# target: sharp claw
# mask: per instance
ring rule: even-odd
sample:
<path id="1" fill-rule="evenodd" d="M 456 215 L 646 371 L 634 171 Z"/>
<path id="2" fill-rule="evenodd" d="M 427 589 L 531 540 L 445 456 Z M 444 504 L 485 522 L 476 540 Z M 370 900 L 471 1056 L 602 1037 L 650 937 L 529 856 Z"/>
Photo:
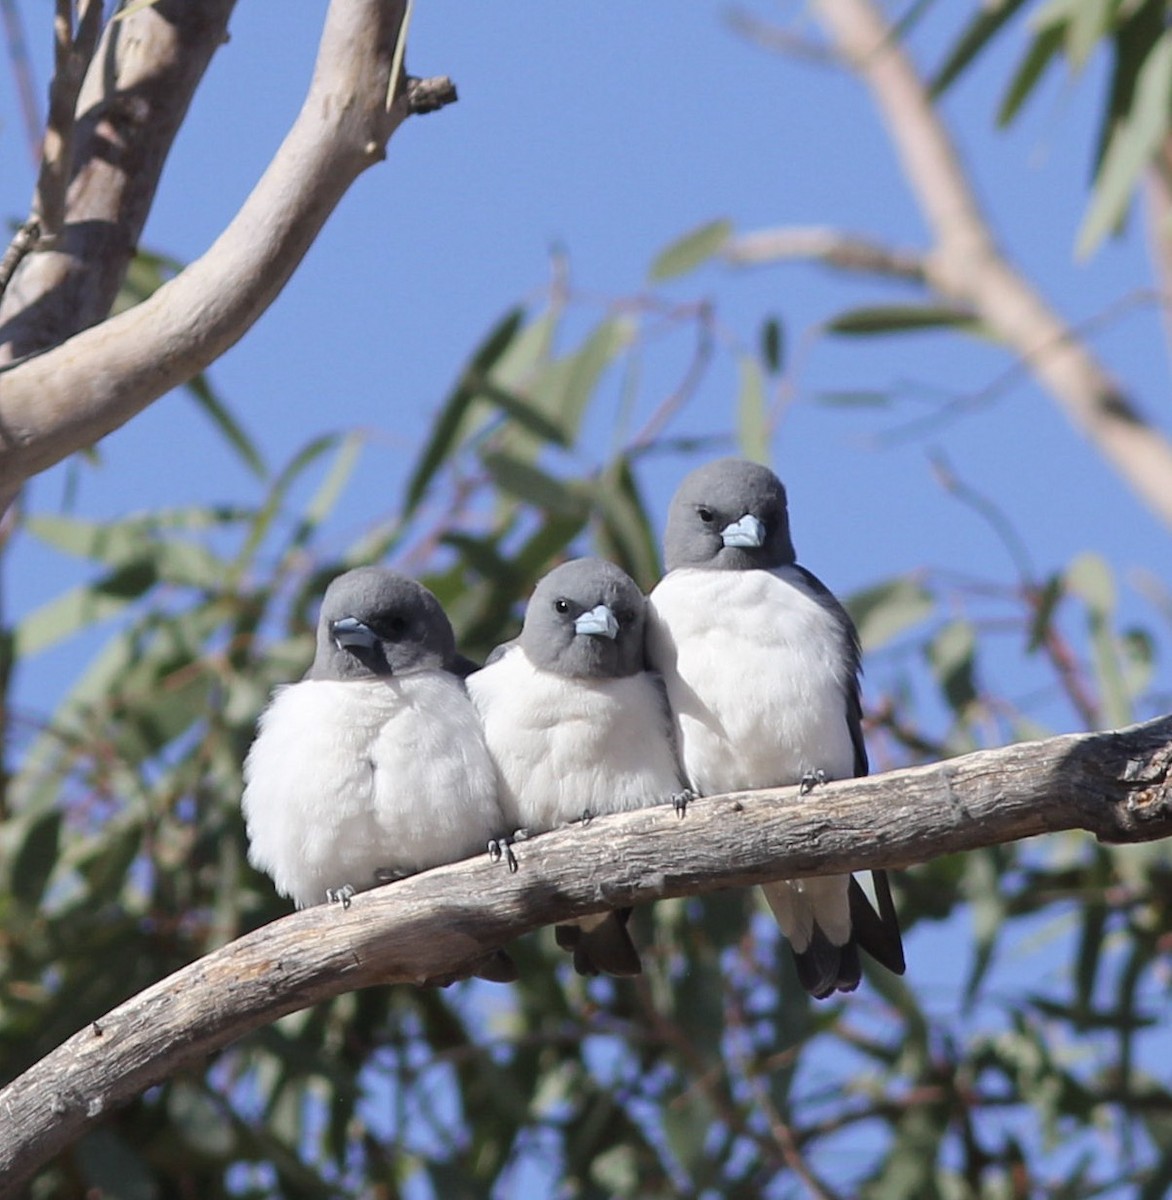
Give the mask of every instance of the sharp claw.
<path id="1" fill-rule="evenodd" d="M 589 825 L 593 819 L 593 815 L 594 815 L 590 809 L 585 809 L 582 814 L 581 823 L 585 826 Z"/>
<path id="2" fill-rule="evenodd" d="M 519 865 L 518 860 L 512 848 L 514 843 L 525 840 L 529 835 L 528 829 L 518 829 L 512 834 L 489 840 L 487 848 L 491 861 L 495 863 L 504 860 L 510 873 L 516 873 Z"/>
<path id="3" fill-rule="evenodd" d="M 353 886 L 348 884 L 344 884 L 337 888 L 330 888 L 326 889 L 326 898 L 328 903 L 341 903 L 343 910 L 347 910 L 350 906 L 352 897 L 356 894 Z"/>
<path id="4" fill-rule="evenodd" d="M 827 782 L 827 777 L 824 770 L 819 769 L 805 772 L 801 778 L 799 785 L 799 795 L 804 796 L 808 794 L 817 786 Z"/>

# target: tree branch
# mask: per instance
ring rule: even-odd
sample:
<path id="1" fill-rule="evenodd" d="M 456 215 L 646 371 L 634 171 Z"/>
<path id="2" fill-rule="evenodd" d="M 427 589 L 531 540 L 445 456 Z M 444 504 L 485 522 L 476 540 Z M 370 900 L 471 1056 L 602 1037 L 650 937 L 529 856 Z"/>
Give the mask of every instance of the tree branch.
<path id="1" fill-rule="evenodd" d="M 825 786 L 802 798 L 794 787 L 694 801 L 682 821 L 667 806 L 604 818 L 539 837 L 517 847 L 521 869 L 514 875 L 484 857 L 447 866 L 357 896 L 347 911 L 332 905 L 306 909 L 248 934 L 177 972 L 83 1029 L 0 1092 L 0 1197 L 14 1195 L 24 1179 L 108 1111 L 248 1032 L 294 1011 L 357 988 L 441 978 L 469 970 L 485 953 L 541 926 L 612 907 L 765 882 L 870 867 L 897 867 L 1058 830 L 1083 829 L 1108 842 L 1144 841 L 1172 835 L 1172 715 L 1118 732 L 1067 736 L 972 754 L 944 762 Z"/>
<path id="2" fill-rule="evenodd" d="M 945 297 L 972 305 L 984 324 L 1019 356 L 1076 427 L 1095 445 L 1142 501 L 1172 529 L 1172 442 L 1143 416 L 1122 389 L 1064 321 L 1001 252 L 930 93 L 872 0 L 815 0 L 812 8 L 830 35 L 838 54 L 870 88 L 901 160 L 905 176 L 931 230 L 935 245 L 924 261 L 928 285 Z"/>
<path id="3" fill-rule="evenodd" d="M 76 40 L 70 34 L 68 17 L 58 13 L 56 72 L 52 83 L 42 165 L 32 211 L 46 215 L 45 230 L 54 240 L 26 260 L 0 305 L 0 365 L 46 350 L 106 317 L 120 287 L 155 196 L 162 169 L 194 93 L 216 49 L 227 39 L 227 24 L 236 0 L 161 0 L 105 27 L 95 52 L 91 43 L 101 22 L 102 4 L 87 0 Z"/>
<path id="4" fill-rule="evenodd" d="M 6 490 L 122 425 L 154 400 L 200 371 L 237 341 L 277 296 L 346 190 L 363 170 L 384 157 L 387 140 L 410 113 L 453 102 L 456 94 L 449 80 L 409 80 L 388 109 L 386 102 L 391 65 L 404 7 L 402 0 L 330 0 L 312 83 L 302 110 L 266 172 L 229 226 L 203 256 L 135 308 L 80 333 L 52 351 L 24 359 L 0 374 L 0 474 Z"/>
<path id="5" fill-rule="evenodd" d="M 759 231 L 730 240 L 724 252 L 726 260 L 737 266 L 757 265 L 790 260 L 814 261 L 839 270 L 892 277 L 920 284 L 925 283 L 926 269 L 923 256 L 918 252 L 892 248 L 870 239 L 825 227 L 790 227 Z"/>

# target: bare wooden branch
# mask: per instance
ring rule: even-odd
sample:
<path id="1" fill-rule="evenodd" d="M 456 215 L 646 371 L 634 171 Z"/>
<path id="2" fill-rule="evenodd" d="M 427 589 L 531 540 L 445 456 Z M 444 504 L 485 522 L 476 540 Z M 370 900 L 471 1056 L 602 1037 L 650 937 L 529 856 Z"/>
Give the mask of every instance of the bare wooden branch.
<path id="1" fill-rule="evenodd" d="M 732 239 L 724 251 L 725 259 L 736 266 L 760 265 L 795 260 L 818 262 L 834 269 L 891 277 L 918 284 L 924 284 L 926 270 L 923 255 L 915 251 L 889 247 L 874 240 L 825 227 L 786 227 L 756 232 Z"/>
<path id="2" fill-rule="evenodd" d="M 227 23 L 236 0 L 174 0 L 144 8 L 106 25 L 96 51 L 90 54 L 84 44 L 100 24 L 102 4 L 87 0 L 74 54 L 59 55 L 67 73 L 86 70 L 80 90 L 53 80 L 45 169 L 33 207 L 56 209 L 64 189 L 64 214 L 52 214 L 58 235 L 53 246 L 27 258 L 0 304 L 0 365 L 46 350 L 106 317 L 120 287 L 155 196 L 162 169 L 195 90 L 215 50 L 227 39 Z M 75 117 L 66 112 L 71 94 L 76 100 Z M 12 491 L 6 471 L 0 469 L 5 491 Z"/>
<path id="3" fill-rule="evenodd" d="M 1095 445 L 1142 501 L 1172 528 L 1172 442 L 1148 420 L 1073 331 L 999 249 L 959 156 L 929 92 L 873 0 L 814 0 L 812 9 L 831 36 L 836 52 L 870 88 L 903 164 L 904 173 L 932 231 L 935 244 L 925 260 L 930 285 L 942 295 L 972 305 L 982 322 L 1019 356 L 1076 427 Z"/>
<path id="4" fill-rule="evenodd" d="M 92 59 L 102 25 L 102 0 L 84 0 L 76 33 L 73 24 L 73 0 L 57 0 L 54 22 L 54 73 L 50 89 L 47 123 L 43 140 L 40 166 L 33 206 L 33 215 L 39 218 L 46 243 L 55 240 L 63 228 L 66 212 L 66 192 L 73 160 L 73 138 L 77 101 L 85 75 Z"/>
<path id="5" fill-rule="evenodd" d="M 976 753 L 937 764 L 822 786 L 803 798 L 792 788 L 721 796 L 694 802 L 680 821 L 669 806 L 595 820 L 521 843 L 516 875 L 484 858 L 446 866 L 357 896 L 347 911 L 335 905 L 306 909 L 255 931 L 182 969 L 83 1029 L 0 1092 L 0 1197 L 14 1195 L 29 1175 L 109 1110 L 259 1026 L 345 991 L 398 982 L 420 982 L 466 971 L 486 953 L 538 927 L 605 908 L 755 884 L 770 880 L 884 866 L 894 867 L 1055 831 L 1082 829 L 1107 842 L 1145 841 L 1172 835 L 1172 715 L 1118 732 L 1068 736 Z"/>
<path id="6" fill-rule="evenodd" d="M 412 111 L 436 107 L 456 97 L 450 80 L 412 80 L 388 111 L 385 102 L 392 58 L 404 7 L 400 0 L 331 0 L 313 78 L 304 105 L 280 149 L 236 217 L 207 252 L 140 305 L 74 337 L 55 350 L 29 358 L 5 371 L 0 396 L 0 480 L 21 481 L 111 432 L 170 389 L 186 381 L 234 344 L 277 296 L 346 190 L 364 169 L 383 158 L 388 138 Z"/>

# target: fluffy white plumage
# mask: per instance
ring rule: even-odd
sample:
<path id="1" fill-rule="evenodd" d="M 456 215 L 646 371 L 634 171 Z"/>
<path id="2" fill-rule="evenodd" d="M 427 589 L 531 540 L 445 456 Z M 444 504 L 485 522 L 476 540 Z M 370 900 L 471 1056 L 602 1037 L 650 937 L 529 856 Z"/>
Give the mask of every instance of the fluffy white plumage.
<path id="1" fill-rule="evenodd" d="M 496 776 L 477 717 L 460 680 L 444 671 L 426 670 L 395 677 L 335 681 L 310 679 L 276 689 L 245 763 L 243 806 L 250 842 L 249 861 L 272 877 L 278 890 L 302 907 L 326 901 L 327 891 L 349 885 L 359 891 L 380 881 L 377 872 L 407 874 L 476 854 L 503 829 L 496 797 Z"/>
<path id="2" fill-rule="evenodd" d="M 648 658 L 664 678 L 685 775 L 690 786 L 701 795 L 799 783 L 806 774 L 822 771 L 828 780 L 854 775 L 854 753 L 844 700 L 850 668 L 842 651 L 842 631 L 834 616 L 813 594 L 800 570 L 785 566 L 771 570 L 732 571 L 678 568 L 666 576 L 649 595 Z M 851 933 L 847 875 L 781 883 L 763 889 L 780 925 L 798 953 L 808 946 L 814 918 L 835 945 L 846 943 Z"/>
<path id="3" fill-rule="evenodd" d="M 467 680 L 469 693 L 482 718 L 487 743 L 499 770 L 500 804 L 507 827 L 542 832 L 580 819 L 587 810 L 596 815 L 632 810 L 671 800 L 683 788 L 671 741 L 665 701 L 654 678 L 644 672 L 620 678 L 568 677 L 536 669 L 521 647 L 516 645 Z"/>

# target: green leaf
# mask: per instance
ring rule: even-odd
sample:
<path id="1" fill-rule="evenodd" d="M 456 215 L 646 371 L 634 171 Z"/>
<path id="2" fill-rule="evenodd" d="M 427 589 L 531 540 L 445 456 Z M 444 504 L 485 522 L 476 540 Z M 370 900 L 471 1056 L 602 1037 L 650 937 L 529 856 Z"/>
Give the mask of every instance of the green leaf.
<path id="1" fill-rule="evenodd" d="M 482 456 L 483 462 L 498 489 L 546 513 L 570 517 L 582 515 L 586 508 L 583 497 L 575 492 L 573 485 L 561 481 L 530 464 L 519 460 L 502 451 L 486 451 Z"/>
<path id="2" fill-rule="evenodd" d="M 87 628 L 116 616 L 157 582 L 158 575 L 149 564 L 138 564 L 115 571 L 93 584 L 71 589 L 22 618 L 14 631 L 14 653 L 20 659 L 39 652 Z"/>
<path id="3" fill-rule="evenodd" d="M 942 691 L 957 718 L 963 720 L 969 707 L 977 698 L 974 660 L 976 645 L 974 628 L 967 620 L 948 621 L 926 646 L 928 660 L 936 675 Z"/>
<path id="4" fill-rule="evenodd" d="M 326 474 L 305 509 L 294 537 L 294 545 L 302 546 L 332 511 L 352 474 L 362 447 L 363 437 L 357 433 L 350 433 L 343 437 Z"/>
<path id="5" fill-rule="evenodd" d="M 851 595 L 846 602 L 846 606 L 854 621 L 864 650 L 871 652 L 881 647 L 908 629 L 923 621 L 933 612 L 935 605 L 933 596 L 918 579 L 905 574 Z"/>
<path id="6" fill-rule="evenodd" d="M 994 0 L 994 2 L 981 5 L 951 49 L 947 58 L 930 84 L 932 95 L 940 97 L 964 72 L 1012 17 L 1022 8 L 1027 0 Z"/>
<path id="7" fill-rule="evenodd" d="M 267 481 L 269 474 L 267 466 L 258 448 L 232 414 L 228 407 L 215 393 L 206 375 L 202 373 L 188 381 L 185 389 L 213 423 L 244 464 L 258 480 Z"/>
<path id="8" fill-rule="evenodd" d="M 1082 598 L 1094 614 L 1102 620 L 1109 620 L 1116 607 L 1116 589 L 1111 568 L 1103 557 L 1093 552 L 1084 552 L 1076 557 L 1067 569 L 1065 577 L 1067 589 Z"/>
<path id="9" fill-rule="evenodd" d="M 456 445 L 470 406 L 477 397 L 475 381 L 486 376 L 494 364 L 498 362 L 515 340 L 524 320 L 525 310 L 519 306 L 510 310 L 494 327 L 473 354 L 433 425 L 431 435 L 407 485 L 404 504 L 404 517 L 410 516 L 418 506 L 436 473 L 450 455 Z"/>
<path id="10" fill-rule="evenodd" d="M 31 907 L 38 906 L 59 854 L 62 815 L 59 810 L 53 809 L 34 817 L 24 830 L 12 862 L 9 886 L 14 896 Z"/>
<path id="11" fill-rule="evenodd" d="M 617 563 L 645 590 L 649 590 L 660 577 L 658 542 L 628 458 L 620 457 L 600 476 L 594 489 L 595 503 L 602 513 L 602 527 L 597 533 L 598 554 Z"/>
<path id="12" fill-rule="evenodd" d="M 603 374 L 630 343 L 633 336 L 633 323 L 626 317 L 608 317 L 597 325 L 578 350 L 554 361 L 533 379 L 533 394 L 542 411 L 561 425 L 567 442 L 571 442 L 578 434 L 587 405 L 596 392 Z"/>
<path id="13" fill-rule="evenodd" d="M 997 125 L 1003 128 L 1012 122 L 1048 67 L 1062 48 L 1063 36 L 1061 27 L 1047 26 L 1039 31 L 1018 66 L 1002 100 L 997 113 Z"/>
<path id="14" fill-rule="evenodd" d="M 840 314 L 825 325 L 826 332 L 839 335 L 862 336 L 947 329 L 971 331 L 981 328 L 972 310 L 944 305 L 882 305 L 860 307 Z"/>
<path id="15" fill-rule="evenodd" d="M 766 462 L 769 457 L 770 431 L 766 403 L 764 380 L 759 365 L 755 359 L 747 355 L 741 355 L 738 364 L 739 382 L 738 405 L 738 444 L 743 457 L 759 462 Z"/>
<path id="16" fill-rule="evenodd" d="M 113 1129 L 97 1128 L 86 1134 L 78 1143 L 74 1152 L 88 1193 L 116 1197 L 120 1200 L 158 1200 L 159 1188 L 147 1164 Z M 140 8 L 150 6 L 145 2 L 130 8 Z"/>
<path id="17" fill-rule="evenodd" d="M 730 239 L 732 224 L 726 219 L 718 219 L 700 225 L 670 244 L 657 255 L 649 268 L 648 279 L 652 282 L 661 282 L 690 272 L 719 253 Z"/>
<path id="18" fill-rule="evenodd" d="M 1113 574 L 1107 562 L 1097 554 L 1086 552 L 1077 557 L 1066 571 L 1067 590 L 1083 598 L 1088 608 L 1088 621 L 1097 683 L 1101 700 L 1104 721 L 1111 727 L 1121 727 L 1134 719 L 1130 697 L 1120 660 L 1120 650 L 1112 626 L 1116 602 L 1116 591 Z"/>
<path id="19" fill-rule="evenodd" d="M 1103 37 L 1112 26 L 1119 0 L 1077 0 L 1077 3 L 1067 4 L 1068 15 L 1065 24 L 1065 42 L 1067 56 L 1075 70 L 1081 70 L 1086 64 Z"/>
<path id="20" fill-rule="evenodd" d="M 762 324 L 761 335 L 761 355 L 767 371 L 774 376 L 782 372 L 785 360 L 785 339 L 784 326 L 778 318 L 770 317 Z"/>
<path id="21" fill-rule="evenodd" d="M 873 408 L 890 406 L 892 398 L 890 393 L 876 390 L 856 389 L 852 390 L 835 390 L 816 393 L 814 398 L 816 403 L 831 407 L 854 408 Z"/>
<path id="22" fill-rule="evenodd" d="M 1095 183 L 1090 204 L 1076 239 L 1076 252 L 1083 259 L 1094 251 L 1105 236 L 1121 224 L 1138 180 L 1166 138 L 1172 104 L 1172 34 L 1165 34 L 1147 56 L 1138 76 L 1133 103 L 1126 117 L 1112 130 Z"/>
<path id="23" fill-rule="evenodd" d="M 480 395 L 487 399 L 510 419 L 542 442 L 568 448 L 571 442 L 561 424 L 551 420 L 516 392 L 499 386 L 487 378 L 480 381 L 476 389 Z"/>

